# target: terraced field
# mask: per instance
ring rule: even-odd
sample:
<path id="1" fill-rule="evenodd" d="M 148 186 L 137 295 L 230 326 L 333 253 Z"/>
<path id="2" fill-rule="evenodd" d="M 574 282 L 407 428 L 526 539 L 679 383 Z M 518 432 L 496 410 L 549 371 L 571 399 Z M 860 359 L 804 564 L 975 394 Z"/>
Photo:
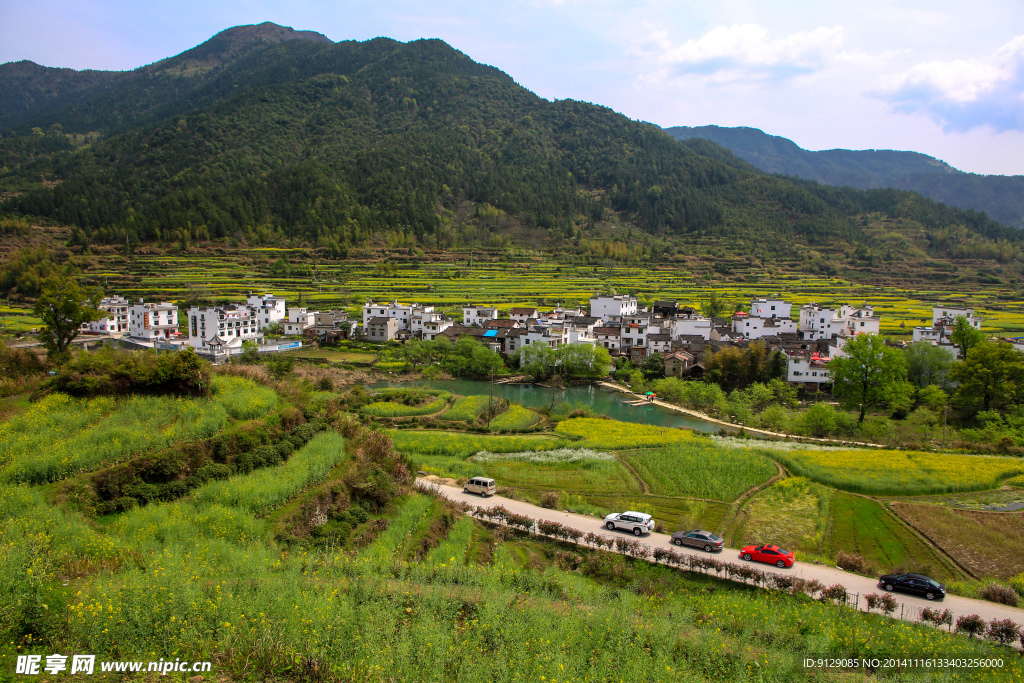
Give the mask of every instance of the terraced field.
<path id="1" fill-rule="evenodd" d="M 875 306 L 885 334 L 909 336 L 913 327 L 931 319 L 931 307 L 937 300 L 958 300 L 978 309 L 985 318 L 985 331 L 1003 335 L 1024 333 L 1024 301 L 1013 285 L 958 285 L 954 288 L 913 289 L 852 282 L 830 277 L 787 274 L 738 257 L 723 243 L 713 271 L 706 263 L 696 261 L 637 266 L 611 263 L 598 266 L 557 263 L 536 254 L 513 250 L 502 255 L 435 254 L 425 257 L 391 257 L 389 273 L 380 272 L 380 260 L 309 263 L 307 250 L 262 248 L 192 255 L 185 259 L 174 256 L 137 254 L 129 264 L 111 258 L 88 275 L 124 296 L 183 300 L 200 297 L 219 301 L 236 300 L 254 288 L 272 291 L 296 302 L 301 294 L 304 306 L 322 309 L 359 304 L 366 299 L 415 301 L 434 305 L 458 316 L 465 301 L 497 304 L 500 308 L 586 302 L 594 292 L 610 286 L 621 292 L 636 292 L 647 297 L 674 298 L 691 305 L 707 298 L 713 290 L 731 300 L 744 301 L 761 296 L 779 295 L 798 304 L 812 302 L 829 305 L 865 302 Z M 271 265 L 280 258 L 297 265 L 302 274 L 271 274 Z"/>

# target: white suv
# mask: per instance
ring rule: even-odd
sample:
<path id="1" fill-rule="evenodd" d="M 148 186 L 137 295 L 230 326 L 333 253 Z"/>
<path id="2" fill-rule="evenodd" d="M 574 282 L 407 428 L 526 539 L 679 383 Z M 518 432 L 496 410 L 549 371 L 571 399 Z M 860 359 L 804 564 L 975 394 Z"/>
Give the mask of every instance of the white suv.
<path id="1" fill-rule="evenodd" d="M 609 515 L 604 518 L 605 526 L 608 530 L 630 530 L 634 535 L 639 536 L 653 531 L 655 524 L 651 515 L 632 511 L 627 511 L 622 513 L 614 513 Z"/>

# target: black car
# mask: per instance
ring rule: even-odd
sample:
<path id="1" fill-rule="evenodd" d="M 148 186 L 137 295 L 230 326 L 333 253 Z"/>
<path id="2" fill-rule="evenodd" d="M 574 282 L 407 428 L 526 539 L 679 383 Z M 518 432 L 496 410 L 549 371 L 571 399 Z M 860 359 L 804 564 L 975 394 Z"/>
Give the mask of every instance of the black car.
<path id="1" fill-rule="evenodd" d="M 720 537 L 711 532 L 703 530 L 695 530 L 693 531 L 678 531 L 674 533 L 671 538 L 671 542 L 678 546 L 690 546 L 700 548 L 708 552 L 721 551 L 724 546 L 724 540 Z"/>
<path id="2" fill-rule="evenodd" d="M 946 586 L 926 576 L 918 574 L 883 575 L 879 580 L 879 587 L 887 591 L 898 591 L 922 596 L 929 600 L 944 599 L 946 592 Z"/>

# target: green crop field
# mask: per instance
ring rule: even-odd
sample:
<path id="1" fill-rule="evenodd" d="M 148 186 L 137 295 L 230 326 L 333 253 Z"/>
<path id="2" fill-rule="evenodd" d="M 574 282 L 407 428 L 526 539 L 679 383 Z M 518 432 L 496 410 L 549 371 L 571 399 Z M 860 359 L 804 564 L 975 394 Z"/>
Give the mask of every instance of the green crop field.
<path id="1" fill-rule="evenodd" d="M 481 395 L 475 395 L 473 396 L 462 396 L 458 397 L 452 407 L 443 415 L 443 419 L 454 421 L 473 421 L 482 414 L 487 407 L 489 401 L 489 397 Z"/>
<path id="2" fill-rule="evenodd" d="M 513 452 L 525 450 L 548 450 L 569 445 L 567 440 L 547 435 L 482 435 L 448 431 L 418 430 L 393 430 L 389 432 L 393 439 L 396 449 L 402 452 L 429 455 L 440 455 L 464 458 L 481 451 L 500 452 Z"/>
<path id="3" fill-rule="evenodd" d="M 832 497 L 830 527 L 827 552 L 832 557 L 841 550 L 857 553 L 866 559 L 881 572 L 885 573 L 899 567 L 927 574 L 941 580 L 950 578 L 950 572 L 946 565 L 927 544 L 911 532 L 880 504 L 864 497 L 843 493 L 837 493 Z"/>
<path id="4" fill-rule="evenodd" d="M 520 535 L 505 538 L 470 519 L 451 516 L 434 497 L 409 492 L 380 500 L 377 475 L 349 484 L 351 458 L 393 458 L 388 441 L 370 429 L 353 436 L 346 456 L 341 435 L 329 432 L 311 439 L 283 464 L 246 474 L 218 463 L 225 478 L 205 482 L 186 497 L 95 517 L 76 499 L 47 496 L 49 487 L 0 483 L 0 583 L 6 595 L 0 627 L 0 661 L 12 662 L 18 655 L 77 652 L 83 642 L 101 660 L 127 659 L 214 661 L 213 677 L 228 682 L 275 680 L 343 680 L 476 681 L 493 679 L 543 681 L 622 681 L 811 681 L 798 659 L 803 652 L 848 656 L 911 648 L 919 656 L 1005 656 L 1007 651 L 990 642 L 949 635 L 939 630 L 755 588 Z M 668 526 L 691 524 L 719 530 L 728 505 L 639 493 L 639 484 L 619 461 L 605 451 L 561 452 L 552 449 L 587 444 L 549 435 L 504 436 L 393 429 L 394 442 L 410 452 L 461 460 L 487 449 L 480 465 L 525 489 L 588 489 L 611 510 L 646 505 Z M 287 516 L 352 505 L 357 497 L 374 536 L 341 550 L 290 543 L 279 531 Z M 3 424 L 4 434 L 25 434 L 30 423 L 72 441 L 136 399 L 95 403 L 49 398 Z M 184 451 L 197 453 L 202 431 L 175 431 L 182 420 L 153 430 Z M 1023 675 L 1018 657 L 998 672 L 970 680 L 1017 681 Z M 218 398 L 197 402 L 209 414 L 228 415 Z M 567 571 L 559 562 L 579 565 Z"/>
<path id="5" fill-rule="evenodd" d="M 421 405 L 413 406 L 387 400 L 369 404 L 359 410 L 363 414 L 378 417 L 390 418 L 432 415 L 443 410 L 451 396 L 449 392 L 439 391 L 423 391 L 418 393 L 434 395 L 434 399 Z M 387 398 L 387 392 L 381 392 L 383 398 Z"/>
<path id="6" fill-rule="evenodd" d="M 332 362 L 345 363 L 371 363 L 375 358 L 374 354 L 337 350 L 330 348 L 304 348 L 298 351 L 290 351 L 285 353 L 300 359 L 327 360 Z"/>
<path id="7" fill-rule="evenodd" d="M 501 255 L 473 258 L 467 253 L 433 254 L 426 258 L 397 258 L 390 264 L 395 272 L 382 275 L 377 259 L 317 263 L 316 275 L 270 275 L 270 266 L 278 259 L 304 262 L 309 255 L 302 249 L 255 248 L 234 250 L 224 254 L 194 254 L 185 259 L 169 255 L 137 254 L 129 264 L 112 259 L 91 271 L 89 275 L 130 299 L 136 297 L 182 299 L 199 295 L 220 301 L 237 300 L 254 287 L 297 300 L 301 292 L 305 306 L 323 309 L 348 306 L 353 314 L 365 299 L 416 301 L 459 315 L 463 303 L 470 300 L 501 307 L 550 305 L 556 302 L 585 303 L 593 293 L 609 286 L 651 297 L 678 299 L 682 304 L 696 305 L 714 291 L 734 302 L 778 295 L 797 304 L 813 302 L 831 306 L 847 303 L 873 305 L 882 317 L 882 333 L 909 336 L 913 327 L 931 319 L 931 306 L 938 301 L 962 301 L 985 317 L 983 331 L 1008 335 L 1024 333 L 1024 302 L 1014 284 L 982 285 L 959 283 L 954 287 L 931 286 L 916 289 L 810 275 L 797 263 L 791 273 L 769 270 L 752 260 L 732 254 L 727 243 L 711 250 L 720 264 L 729 261 L 729 281 L 698 264 L 670 263 L 637 267 L 627 264 L 571 265 L 537 254 L 510 249 Z"/>
<path id="8" fill-rule="evenodd" d="M 277 394 L 271 389 L 245 378 L 228 376 L 218 376 L 213 379 L 213 389 L 215 400 L 224 406 L 230 416 L 236 419 L 250 419 L 262 416 L 273 410 L 278 402 Z"/>
<path id="9" fill-rule="evenodd" d="M 7 482 L 39 483 L 56 481 L 75 473 L 122 461 L 145 451 L 154 451 L 176 442 L 208 437 L 226 425 L 228 413 L 219 401 L 178 399 L 155 397 L 134 397 L 127 399 L 100 398 L 77 400 L 62 394 L 53 394 L 0 426 L 0 479 Z"/>
<path id="10" fill-rule="evenodd" d="M 486 463 L 483 468 L 487 476 L 494 478 L 498 486 L 527 492 L 564 491 L 581 495 L 586 499 L 599 496 L 639 493 L 639 485 L 626 468 L 616 461 L 604 462 L 585 468 L 574 465 L 541 465 L 519 462 L 497 462 Z"/>
<path id="11" fill-rule="evenodd" d="M 509 405 L 506 411 L 491 420 L 489 424 L 490 429 L 497 431 L 510 431 L 526 429 L 534 426 L 539 423 L 542 419 L 540 414 L 514 403 Z"/>
<path id="12" fill-rule="evenodd" d="M 995 488 L 1003 481 L 1024 472 L 1024 460 L 1018 458 L 872 449 L 847 449 L 835 447 L 815 447 L 798 444 L 756 446 L 760 451 L 778 460 L 793 473 L 833 487 L 860 493 L 886 495 L 912 495 L 979 490 Z"/>
<path id="13" fill-rule="evenodd" d="M 554 432 L 567 437 L 583 439 L 587 446 L 603 449 L 624 449 L 640 447 L 665 445 L 682 442 L 695 438 L 689 431 L 594 418 L 572 418 L 559 423 Z"/>
<path id="14" fill-rule="evenodd" d="M 729 502 L 748 489 L 766 481 L 778 472 L 770 459 L 760 454 L 718 447 L 710 439 L 694 439 L 670 446 L 629 451 L 623 453 L 627 461 L 656 494 L 707 498 Z"/>
<path id="15" fill-rule="evenodd" d="M 265 514 L 308 485 L 319 482 L 343 457 L 344 440 L 339 434 L 325 433 L 316 437 L 286 461 L 277 467 L 267 468 L 226 481 L 211 482 L 200 488 L 193 496 L 198 506 L 217 503 L 228 506 L 245 508 L 260 516 Z"/>
<path id="16" fill-rule="evenodd" d="M 761 491 L 748 502 L 743 510 L 741 520 L 730 540 L 736 548 L 749 544 L 776 544 L 790 550 L 817 555 L 824 554 L 827 545 L 826 538 L 830 507 L 833 494 L 831 490 L 806 479 L 797 477 L 784 479 Z"/>

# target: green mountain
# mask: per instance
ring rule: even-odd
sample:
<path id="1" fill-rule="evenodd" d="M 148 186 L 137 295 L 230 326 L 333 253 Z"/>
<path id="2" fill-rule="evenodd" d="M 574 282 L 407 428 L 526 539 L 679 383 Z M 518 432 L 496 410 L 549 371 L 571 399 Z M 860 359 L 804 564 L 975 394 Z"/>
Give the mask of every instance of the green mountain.
<path id="1" fill-rule="evenodd" d="M 887 187 L 910 190 L 951 206 L 982 211 L 1003 224 L 1017 228 L 1024 228 L 1024 176 L 1003 176 L 968 174 L 960 171 L 942 161 L 920 153 L 890 150 L 863 150 L 855 151 L 838 149 L 818 151 L 804 150 L 788 139 L 767 134 L 760 130 L 746 127 L 727 128 L 715 126 L 690 127 L 681 126 L 665 129 L 678 140 L 705 139 L 727 148 L 756 167 L 769 173 L 798 177 L 831 185 L 870 189 Z"/>
<path id="2" fill-rule="evenodd" d="M 0 120 L 10 131 L 0 142 L 0 214 L 42 218 L 73 227 L 72 244 L 204 239 L 316 245 L 339 255 L 349 246 L 376 242 L 446 246 L 471 240 L 573 240 L 576 249 L 587 250 L 585 240 L 647 235 L 672 241 L 716 237 L 768 253 L 789 250 L 793 244 L 871 244 L 873 221 L 884 220 L 888 229 L 926 235 L 931 249 L 947 249 L 1020 239 L 1020 234 L 976 213 L 943 206 L 908 192 L 838 188 L 768 175 L 719 146 L 703 140 L 680 142 L 657 127 L 631 120 L 604 107 L 568 100 L 551 102 L 535 96 L 496 68 L 479 64 L 439 40 L 331 42 L 319 35 L 266 24 L 231 29 L 180 55 L 127 73 L 82 72 L 76 75 L 57 69 L 0 67 L 1 88 L 21 93 Z"/>

